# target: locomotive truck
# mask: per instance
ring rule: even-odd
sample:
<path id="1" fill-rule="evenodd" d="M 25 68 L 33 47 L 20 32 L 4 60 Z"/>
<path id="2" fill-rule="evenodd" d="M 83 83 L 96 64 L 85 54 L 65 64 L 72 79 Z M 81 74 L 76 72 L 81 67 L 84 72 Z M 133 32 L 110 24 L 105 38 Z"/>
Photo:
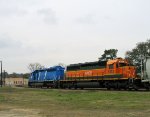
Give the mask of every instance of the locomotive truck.
<path id="1" fill-rule="evenodd" d="M 35 70 L 35 71 L 31 73 L 31 75 L 29 79 L 29 87 L 41 87 L 62 88 L 75 88 L 73 89 L 82 88 L 80 89 L 87 88 L 107 88 L 108 90 L 113 88 L 114 89 L 133 89 L 137 90 L 140 88 L 145 88 L 149 90 L 150 88 L 150 72 L 148 71 L 150 67 L 150 57 L 146 57 L 143 63 L 144 69 L 142 69 L 140 77 L 137 75 L 135 66 L 129 64 L 129 63 L 126 59 L 118 58 L 111 60 L 103 61 L 87 62 L 85 63 L 71 64 L 66 67 L 66 70 L 64 67 L 58 66 L 53 67 L 39 70 Z M 141 68 L 143 68 L 142 65 Z"/>

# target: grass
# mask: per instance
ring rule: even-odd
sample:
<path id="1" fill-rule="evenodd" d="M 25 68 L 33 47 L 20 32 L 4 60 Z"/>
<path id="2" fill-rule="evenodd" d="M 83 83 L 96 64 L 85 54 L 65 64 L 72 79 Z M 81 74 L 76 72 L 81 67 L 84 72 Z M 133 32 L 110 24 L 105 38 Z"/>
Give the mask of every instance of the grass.
<path id="1" fill-rule="evenodd" d="M 15 88 L 3 87 L 5 88 L 0 88 L 0 113 L 5 111 L 8 110 L 13 110 L 12 113 L 15 112 L 13 109 L 19 109 L 16 111 L 21 113 L 19 114 L 21 115 L 13 115 L 16 117 L 16 116 L 20 117 L 21 116 L 28 117 L 29 115 L 33 117 L 71 117 L 69 116 L 76 117 L 117 117 L 121 116 L 126 117 L 146 117 L 150 116 L 150 92 L 146 92 L 124 91 L 113 91 L 91 90 L 72 90 L 50 89 L 39 89 L 19 88 Z M 5 116 L 9 114 L 8 112 Z M 24 113 L 23 115 L 20 114 Z"/>

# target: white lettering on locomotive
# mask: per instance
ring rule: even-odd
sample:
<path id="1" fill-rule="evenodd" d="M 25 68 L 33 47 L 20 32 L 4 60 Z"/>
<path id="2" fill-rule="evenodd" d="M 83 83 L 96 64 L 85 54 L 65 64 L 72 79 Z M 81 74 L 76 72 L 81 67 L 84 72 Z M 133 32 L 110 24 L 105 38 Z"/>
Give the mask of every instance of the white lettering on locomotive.
<path id="1" fill-rule="evenodd" d="M 92 75 L 92 71 L 86 71 L 84 74 L 88 76 Z"/>

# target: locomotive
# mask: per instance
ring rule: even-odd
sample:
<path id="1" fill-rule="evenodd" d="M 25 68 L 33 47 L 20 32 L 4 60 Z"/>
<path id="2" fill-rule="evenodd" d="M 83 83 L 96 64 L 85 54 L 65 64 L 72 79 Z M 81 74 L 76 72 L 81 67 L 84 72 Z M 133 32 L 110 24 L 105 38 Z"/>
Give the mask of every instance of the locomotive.
<path id="1" fill-rule="evenodd" d="M 33 71 L 30 76 L 29 79 L 28 86 L 31 87 L 48 87 L 46 88 L 52 87 L 56 88 L 58 86 L 57 82 L 58 84 L 58 81 L 63 80 L 64 76 L 64 68 L 60 66 L 53 66 L 55 67 L 46 68 L 38 70 Z"/>
<path id="2" fill-rule="evenodd" d="M 129 63 L 126 59 L 118 58 L 112 60 L 102 61 L 88 62 L 84 63 L 72 64 L 68 65 L 65 70 L 65 68 L 61 66 L 57 66 L 49 68 L 39 70 L 35 70 L 35 71 L 31 73 L 29 80 L 28 86 L 31 87 L 45 87 L 50 88 L 48 87 L 55 88 L 70 88 L 68 89 L 75 88 L 73 89 L 82 88 L 80 89 L 87 88 L 106 88 L 109 90 L 113 88 L 114 89 L 130 89 L 128 90 L 133 89 L 137 90 L 140 88 L 145 88 L 149 90 L 150 88 L 150 74 L 148 70 L 150 66 L 150 57 L 146 57 L 143 63 L 144 68 L 141 72 L 141 77 L 138 77 L 135 66 L 129 64 Z"/>

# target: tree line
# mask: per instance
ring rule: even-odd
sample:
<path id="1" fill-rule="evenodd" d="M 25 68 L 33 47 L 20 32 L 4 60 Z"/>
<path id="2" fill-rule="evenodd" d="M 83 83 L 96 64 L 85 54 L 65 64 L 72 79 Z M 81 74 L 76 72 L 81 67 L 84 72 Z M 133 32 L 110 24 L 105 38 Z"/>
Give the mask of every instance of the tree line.
<path id="1" fill-rule="evenodd" d="M 7 72 L 4 73 L 3 71 L 2 76 L 4 78 L 23 78 L 28 79 L 30 75 L 30 73 L 15 73 L 15 72 L 10 74 Z"/>

